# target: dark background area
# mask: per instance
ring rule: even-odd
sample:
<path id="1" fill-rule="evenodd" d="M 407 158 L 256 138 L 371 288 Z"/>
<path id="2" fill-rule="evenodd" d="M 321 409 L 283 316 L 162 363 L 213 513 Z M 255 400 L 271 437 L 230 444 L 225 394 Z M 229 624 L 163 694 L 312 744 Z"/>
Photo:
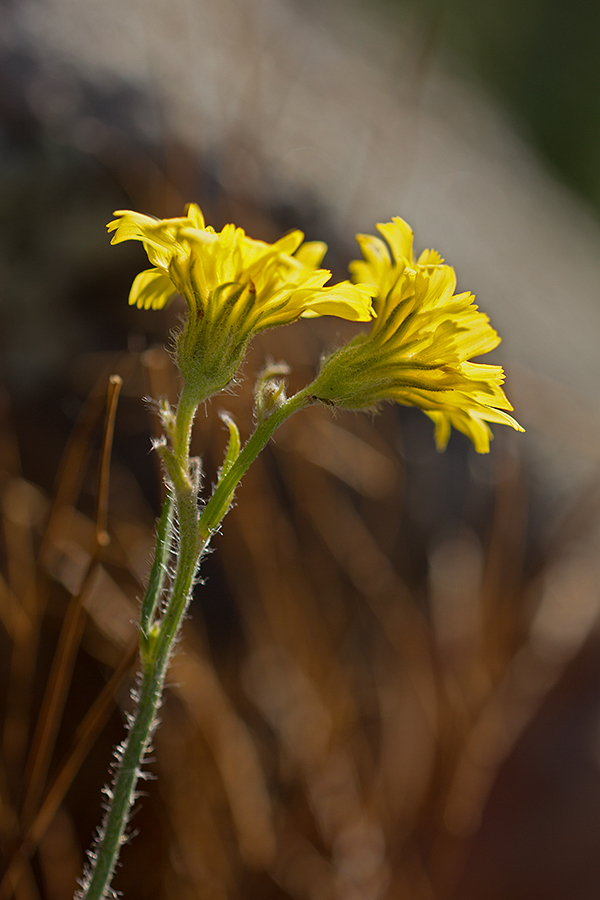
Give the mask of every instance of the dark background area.
<path id="1" fill-rule="evenodd" d="M 158 782 L 149 784 L 117 884 L 129 900 L 164 897 L 316 898 L 333 896 L 417 900 L 586 900 L 599 894 L 599 651 L 593 616 L 572 644 L 549 635 L 545 610 L 553 587 L 577 598 L 597 594 L 591 563 L 598 512 L 596 472 L 580 495 L 555 502 L 553 492 L 536 475 L 536 459 L 518 437 L 499 432 L 489 458 L 476 458 L 465 438 L 455 434 L 443 457 L 434 448 L 430 424 L 419 411 L 387 408 L 380 416 L 326 416 L 318 410 L 285 432 L 248 478 L 206 568 L 178 659 L 183 660 L 164 708 L 156 746 Z M 2 375 L 2 609 L 3 741 L 1 846 L 7 866 L 30 822 L 19 818 L 26 770 L 53 656 L 71 603 L 71 570 L 88 551 L 96 494 L 104 383 L 113 370 L 124 376 L 115 441 L 109 548 L 99 562 L 104 588 L 85 597 L 86 617 L 43 798 L 70 752 L 80 722 L 127 653 L 160 491 L 156 466 L 149 449 L 154 420 L 141 398 L 161 391 L 176 397 L 177 377 L 164 354 L 150 365 L 147 349 L 166 342 L 181 313 L 177 304 L 160 314 L 127 307 L 128 285 L 145 262 L 138 246 L 111 248 L 103 227 L 117 207 L 175 216 L 193 198 L 217 228 L 231 220 L 270 241 L 292 226 L 330 242 L 329 266 L 343 278 L 348 236 L 336 234 L 329 213 L 314 196 L 247 198 L 219 162 L 219 148 L 202 157 L 167 127 L 158 96 L 137 86 L 95 81 L 37 46 L 5 44 L 0 62 L 0 368 Z M 416 41 L 416 56 L 468 78 L 491 95 L 548 168 L 596 211 L 600 202 L 600 20 L 596 4 L 456 2 L 386 4 Z M 112 748 L 120 740 L 131 675 L 125 672 L 99 722 L 102 730 L 29 859 L 14 896 L 22 900 L 68 900 L 99 812 L 99 798 Z M 298 386 L 310 377 L 322 351 L 347 333 L 325 320 L 280 330 L 255 343 L 236 392 L 218 398 L 198 424 L 197 443 L 211 483 L 226 440 L 215 409 L 226 406 L 249 433 L 252 381 L 266 354 L 287 358 Z M 94 424 L 82 438 L 82 488 L 51 542 L 43 536 L 65 445 L 88 402 Z M 34 626 L 19 631 L 19 609 Z"/>

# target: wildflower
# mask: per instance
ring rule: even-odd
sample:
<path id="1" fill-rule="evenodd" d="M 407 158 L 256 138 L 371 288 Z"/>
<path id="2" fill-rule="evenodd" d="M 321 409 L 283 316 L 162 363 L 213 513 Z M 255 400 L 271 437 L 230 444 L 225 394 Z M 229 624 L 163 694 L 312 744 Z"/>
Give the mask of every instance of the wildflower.
<path id="1" fill-rule="evenodd" d="M 349 281 L 326 287 L 332 273 L 319 267 L 327 247 L 321 242 L 303 242 L 304 235 L 297 229 L 271 244 L 249 238 L 242 229 L 229 224 L 219 232 L 206 225 L 198 205 L 189 204 L 184 217 L 160 220 L 131 211 L 117 211 L 107 228 L 113 232 L 112 244 L 134 239 L 142 242 L 153 267 L 138 274 L 132 285 L 129 302 L 141 308 L 161 309 L 178 293 L 184 297 L 188 308 L 188 317 L 176 341 L 178 363 L 186 381 L 197 384 L 198 401 L 228 385 L 241 363 L 248 341 L 257 333 L 274 326 L 288 324 L 302 317 L 334 315 L 355 321 L 368 321 L 372 315 L 371 297 L 377 292 L 372 285 L 353 284 Z"/>
<path id="2" fill-rule="evenodd" d="M 470 358 L 492 351 L 501 341 L 486 315 L 479 311 L 471 293 L 455 294 L 456 275 L 435 250 L 425 250 L 416 260 L 413 254 L 413 233 L 407 223 L 398 217 L 377 226 L 389 246 L 378 236 L 357 235 L 364 259 L 355 261 L 350 266 L 353 278 L 373 285 L 379 293 L 374 301 L 376 316 L 368 333 L 362 334 L 326 359 L 312 389 L 315 397 L 337 406 L 352 408 L 370 407 L 385 399 L 420 408 L 434 421 L 436 444 L 441 451 L 447 444 L 452 426 L 469 436 L 478 452 L 488 452 L 492 434 L 488 422 L 507 424 L 520 431 L 524 429 L 505 411 L 513 409 L 502 388 L 504 373 L 500 366 L 472 362 Z"/>

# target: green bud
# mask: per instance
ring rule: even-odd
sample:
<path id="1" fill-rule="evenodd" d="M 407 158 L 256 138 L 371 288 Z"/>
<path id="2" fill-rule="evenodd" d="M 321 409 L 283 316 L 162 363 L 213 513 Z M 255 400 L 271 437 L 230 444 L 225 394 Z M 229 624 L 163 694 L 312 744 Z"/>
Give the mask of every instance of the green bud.
<path id="1" fill-rule="evenodd" d="M 285 382 L 282 376 L 289 374 L 290 368 L 285 362 L 275 363 L 270 359 L 263 370 L 259 375 L 255 387 L 255 411 L 258 422 L 262 422 L 269 418 L 271 414 L 285 402 L 286 398 Z"/>

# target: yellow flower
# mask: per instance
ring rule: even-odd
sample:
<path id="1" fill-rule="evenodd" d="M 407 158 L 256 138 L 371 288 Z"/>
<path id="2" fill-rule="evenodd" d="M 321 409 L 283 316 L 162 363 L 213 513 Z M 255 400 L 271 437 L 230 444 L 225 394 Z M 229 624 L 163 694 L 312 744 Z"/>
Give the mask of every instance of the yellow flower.
<path id="1" fill-rule="evenodd" d="M 301 317 L 334 315 L 355 321 L 368 321 L 373 314 L 371 298 L 377 291 L 372 285 L 353 284 L 349 281 L 326 287 L 332 273 L 319 267 L 327 247 L 321 242 L 303 243 L 303 232 L 293 231 L 272 244 L 249 238 L 242 229 L 229 224 L 219 232 L 206 225 L 198 205 L 189 204 L 184 217 L 160 220 L 131 211 L 117 211 L 107 227 L 113 233 L 112 244 L 134 239 L 142 242 L 153 267 L 138 274 L 132 285 L 129 302 L 141 308 L 161 309 L 179 292 L 185 299 L 190 313 L 184 326 L 177 338 L 177 359 L 184 378 L 198 383 L 198 396 L 205 397 L 226 386 L 239 368 L 248 342 L 252 336 L 265 329 L 290 323 Z"/>
<path id="2" fill-rule="evenodd" d="M 319 267 L 327 247 L 321 242 L 303 243 L 303 233 L 297 230 L 270 244 L 247 237 L 242 229 L 228 224 L 219 233 L 206 224 L 197 204 L 188 204 L 185 217 L 160 220 L 130 211 L 115 211 L 117 218 L 108 224 L 108 230 L 115 233 L 111 242 L 116 244 L 128 240 L 142 241 L 153 268 L 139 274 L 132 285 L 129 302 L 141 308 L 162 309 L 178 292 L 186 299 L 191 313 L 212 317 L 219 316 L 232 294 L 236 293 L 237 316 L 244 319 L 244 326 L 254 333 L 276 325 L 287 324 L 302 316 L 334 315 L 357 321 L 368 321 L 372 316 L 371 292 L 366 285 L 353 285 L 349 282 L 325 288 L 332 273 Z M 241 312 L 246 303 L 250 308 L 249 312 Z"/>
<path id="3" fill-rule="evenodd" d="M 454 272 L 435 251 L 426 250 L 416 260 L 413 253 L 413 233 L 407 223 L 397 217 L 391 222 L 376 226 L 387 242 L 376 236 L 357 235 L 364 259 L 350 263 L 352 277 L 375 286 L 379 294 L 374 301 L 376 316 L 369 332 L 360 336 L 327 359 L 313 386 L 314 395 L 326 402 L 349 408 L 369 407 L 383 400 L 393 400 L 401 404 L 420 407 L 435 422 L 435 436 L 438 449 L 445 449 L 452 426 L 470 437 L 477 452 L 488 452 L 491 433 L 488 422 L 507 424 L 520 431 L 524 429 L 505 411 L 513 409 L 503 390 L 504 372 L 500 366 L 470 362 L 471 358 L 493 350 L 501 341 L 485 315 L 479 311 L 471 293 L 454 294 L 457 279 Z"/>

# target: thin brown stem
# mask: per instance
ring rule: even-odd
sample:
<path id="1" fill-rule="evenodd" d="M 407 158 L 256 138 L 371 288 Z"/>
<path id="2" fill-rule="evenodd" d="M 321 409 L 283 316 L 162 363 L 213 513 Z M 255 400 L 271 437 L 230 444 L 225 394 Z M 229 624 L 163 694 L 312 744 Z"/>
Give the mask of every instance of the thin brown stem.
<path id="1" fill-rule="evenodd" d="M 27 763 L 25 779 L 25 794 L 21 819 L 23 827 L 27 828 L 35 814 L 42 795 L 66 699 L 84 624 L 84 614 L 82 600 L 95 567 L 100 549 L 108 543 L 108 536 L 106 531 L 108 503 L 109 471 L 116 410 L 122 379 L 117 375 L 111 375 L 109 381 L 99 482 L 96 523 L 96 544 L 80 591 L 72 597 L 62 628 L 56 653 Z"/>
<path id="2" fill-rule="evenodd" d="M 104 425 L 103 442 L 97 496 L 96 523 L 96 541 L 99 546 L 106 546 L 110 540 L 107 530 L 108 516 L 108 504 L 110 469 L 116 412 L 119 396 L 123 381 L 119 375 L 113 374 L 109 379 L 107 406 Z"/>

